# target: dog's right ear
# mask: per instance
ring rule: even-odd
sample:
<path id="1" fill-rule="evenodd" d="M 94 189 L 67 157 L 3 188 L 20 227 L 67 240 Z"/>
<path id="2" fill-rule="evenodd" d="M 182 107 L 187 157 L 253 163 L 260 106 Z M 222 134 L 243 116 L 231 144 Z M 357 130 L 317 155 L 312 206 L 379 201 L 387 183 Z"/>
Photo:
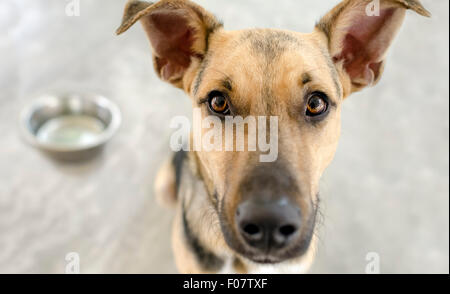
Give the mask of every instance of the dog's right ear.
<path id="1" fill-rule="evenodd" d="M 152 47 L 155 70 L 160 78 L 172 84 L 177 87 L 187 89 L 193 78 L 192 75 L 187 75 L 188 72 L 192 73 L 199 66 L 207 51 L 209 35 L 217 29 L 222 27 L 222 24 L 216 20 L 214 16 L 198 5 L 188 0 L 162 0 L 154 4 L 148 2 L 133 0 L 129 0 L 126 5 L 122 22 L 116 33 L 121 34 L 130 28 L 135 22 L 140 21 L 148 37 Z"/>

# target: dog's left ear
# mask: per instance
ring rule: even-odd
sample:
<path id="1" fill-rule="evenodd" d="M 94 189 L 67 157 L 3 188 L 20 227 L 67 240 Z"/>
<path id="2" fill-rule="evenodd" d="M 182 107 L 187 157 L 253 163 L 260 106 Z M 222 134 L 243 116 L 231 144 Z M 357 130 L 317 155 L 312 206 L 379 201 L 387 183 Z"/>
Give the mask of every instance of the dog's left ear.
<path id="1" fill-rule="evenodd" d="M 410 9 L 424 16 L 430 16 L 429 12 L 422 6 L 418 0 L 345 0 L 339 4 L 332 10 L 316 25 L 316 29 L 324 33 L 327 39 L 329 52 L 340 74 L 345 91 L 344 97 L 367 86 L 375 85 L 381 76 L 387 51 L 398 31 L 404 19 L 406 10 Z"/>
<path id="2" fill-rule="evenodd" d="M 215 29 L 219 28 L 223 25 L 216 20 L 214 16 L 198 5 L 188 0 L 164 0 L 154 3 L 135 0 L 129 0 L 126 5 L 122 23 L 115 33 L 120 34 L 126 31 L 135 23 L 139 20 L 148 36 L 153 52 L 154 65 L 156 72 L 160 78 L 180 88 L 186 87 L 184 79 L 187 72 L 191 72 L 195 71 L 195 65 L 199 65 L 206 53 L 208 46 L 208 37 Z"/>

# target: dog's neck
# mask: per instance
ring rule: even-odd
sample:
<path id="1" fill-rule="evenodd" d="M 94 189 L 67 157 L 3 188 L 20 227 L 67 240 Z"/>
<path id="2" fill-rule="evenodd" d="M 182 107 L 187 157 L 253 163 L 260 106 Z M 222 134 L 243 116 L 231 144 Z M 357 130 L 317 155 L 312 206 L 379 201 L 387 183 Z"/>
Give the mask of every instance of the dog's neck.
<path id="1" fill-rule="evenodd" d="M 205 168 L 203 164 L 198 156 L 197 152 L 193 151 L 192 151 L 188 153 L 188 158 L 190 166 L 191 169 L 198 178 L 204 183 L 206 192 L 207 192 L 208 196 L 209 199 L 212 205 L 217 209 L 218 207 L 217 197 L 215 195 L 216 192 L 214 186 L 213 182 L 211 178 Z"/>

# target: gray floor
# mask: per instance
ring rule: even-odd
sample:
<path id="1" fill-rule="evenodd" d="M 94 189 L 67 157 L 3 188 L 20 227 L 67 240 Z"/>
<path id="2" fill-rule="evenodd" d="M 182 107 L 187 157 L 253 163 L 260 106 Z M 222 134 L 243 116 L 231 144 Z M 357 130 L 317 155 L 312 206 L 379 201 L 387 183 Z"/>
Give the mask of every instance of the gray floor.
<path id="1" fill-rule="evenodd" d="M 0 273 L 64 273 L 66 253 L 74 251 L 81 255 L 81 273 L 176 273 L 171 254 L 169 234 L 172 213 L 156 206 L 150 189 L 157 166 L 169 151 L 168 140 L 171 132 L 168 123 L 174 115 L 190 115 L 190 103 L 181 92 L 161 83 L 153 72 L 147 41 L 138 26 L 121 37 L 115 37 L 113 33 L 121 18 L 124 0 L 81 0 L 81 16 L 66 17 L 65 6 L 69 1 L 53 0 L 1 0 L 0 5 L 0 237 Z M 312 273 L 365 273 L 367 252 L 377 252 L 380 257 L 382 273 L 449 273 L 449 125 L 448 44 L 449 2 L 445 0 L 423 0 L 424 5 L 434 14 L 431 20 L 410 13 L 391 51 L 384 77 L 378 86 L 351 97 L 343 107 L 342 137 L 336 157 L 322 180 L 323 215 L 317 259 L 312 269 Z M 63 164 L 49 159 L 23 142 L 18 131 L 18 113 L 37 93 L 61 89 L 85 90 L 103 93 L 119 104 L 123 115 L 123 126 L 101 156 L 92 161 L 76 164 Z M 244 0 L 210 1 L 197 1 L 222 18 L 228 29 L 255 27 L 275 27 L 310 32 L 315 21 L 338 1 L 289 0 L 269 1 Z"/>

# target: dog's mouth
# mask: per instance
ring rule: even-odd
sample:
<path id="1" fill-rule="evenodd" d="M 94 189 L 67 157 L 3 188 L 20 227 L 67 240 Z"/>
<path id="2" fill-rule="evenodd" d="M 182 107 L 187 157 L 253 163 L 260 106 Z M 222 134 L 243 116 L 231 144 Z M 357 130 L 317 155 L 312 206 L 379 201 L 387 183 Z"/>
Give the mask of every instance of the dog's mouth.
<path id="1" fill-rule="evenodd" d="M 284 260 L 277 258 L 273 256 L 268 255 L 266 256 L 242 256 L 256 263 L 265 264 L 274 264 L 282 262 Z"/>
<path id="2" fill-rule="evenodd" d="M 241 238 L 236 234 L 232 228 L 232 225 L 227 221 L 223 212 L 219 212 L 221 228 L 226 242 L 230 248 L 234 251 L 241 257 L 255 263 L 262 264 L 276 264 L 293 259 L 299 258 L 307 253 L 310 247 L 315 228 L 317 211 L 318 210 L 317 205 L 314 205 L 314 209 L 310 214 L 301 230 L 297 239 L 288 246 L 281 248 L 270 248 L 269 250 L 261 251 L 250 246 Z"/>

